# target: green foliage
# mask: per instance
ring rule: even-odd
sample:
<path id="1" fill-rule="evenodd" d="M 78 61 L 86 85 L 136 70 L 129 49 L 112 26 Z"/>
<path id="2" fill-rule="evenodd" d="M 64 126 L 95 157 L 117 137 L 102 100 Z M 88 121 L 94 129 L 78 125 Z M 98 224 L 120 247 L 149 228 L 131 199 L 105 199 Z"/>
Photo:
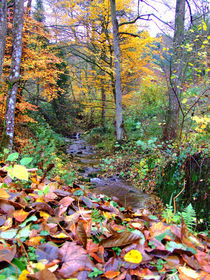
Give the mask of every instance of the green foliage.
<path id="1" fill-rule="evenodd" d="M 195 226 L 196 218 L 196 213 L 192 206 L 191 202 L 187 207 L 184 208 L 182 212 L 178 212 L 174 214 L 174 210 L 172 205 L 166 205 L 166 209 L 162 212 L 162 217 L 165 218 L 166 222 L 166 223 L 170 224 L 171 223 L 181 224 L 182 217 L 189 231 L 192 232 Z"/>
<path id="2" fill-rule="evenodd" d="M 181 222 L 181 217 L 178 213 L 174 214 L 174 211 L 173 206 L 167 204 L 166 207 L 166 209 L 162 212 L 162 216 L 166 221 L 166 223 L 171 224 L 169 223 L 173 223 L 180 224 Z"/>
<path id="3" fill-rule="evenodd" d="M 103 274 L 103 271 L 100 270 L 96 268 L 94 268 L 94 270 L 88 274 L 88 277 L 94 277 L 95 278 L 100 275 Z"/>
<path id="4" fill-rule="evenodd" d="M 121 248 L 117 247 L 113 247 L 112 250 L 117 254 L 115 255 L 120 256 L 120 254 L 122 250 Z"/>
<path id="5" fill-rule="evenodd" d="M 184 221 L 187 226 L 188 230 L 192 232 L 194 227 L 195 227 L 196 215 L 196 213 L 192 206 L 191 202 L 182 212 L 181 215 L 183 217 Z"/>
<path id="6" fill-rule="evenodd" d="M 163 265 L 167 262 L 161 259 L 158 259 L 156 263 L 154 262 L 150 262 L 150 264 L 151 264 L 155 267 L 156 267 L 159 272 L 163 267 Z"/>

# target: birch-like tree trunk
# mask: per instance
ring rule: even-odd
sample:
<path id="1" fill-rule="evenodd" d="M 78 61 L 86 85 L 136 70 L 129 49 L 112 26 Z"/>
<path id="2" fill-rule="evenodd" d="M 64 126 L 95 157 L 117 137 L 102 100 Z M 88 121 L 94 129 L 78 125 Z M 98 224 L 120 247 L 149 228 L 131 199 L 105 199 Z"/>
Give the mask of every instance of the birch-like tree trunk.
<path id="1" fill-rule="evenodd" d="M 9 141 L 8 146 L 9 149 L 12 149 L 13 143 L 14 134 L 15 114 L 16 100 L 20 75 L 20 69 L 22 53 L 22 39 L 23 27 L 24 5 L 24 0 L 15 0 L 14 10 L 13 27 L 13 44 L 12 59 L 10 73 L 8 81 L 9 85 L 8 89 L 7 106 L 5 118 L 6 122 L 6 129 L 5 127 L 7 137 Z"/>
<path id="2" fill-rule="evenodd" d="M 116 107 L 116 136 L 117 140 L 122 140 L 123 136 L 123 126 L 122 105 L 122 99 L 121 78 L 120 59 L 120 55 L 119 34 L 119 27 L 116 14 L 116 5 L 115 0 L 110 0 L 111 4 L 111 16 L 113 28 L 113 41 L 114 51 L 115 71 L 115 87 Z"/>
<path id="3" fill-rule="evenodd" d="M 172 140 L 176 139 L 178 130 L 180 105 L 179 102 L 181 95 L 182 88 L 183 66 L 183 49 L 182 45 L 184 40 L 184 33 L 185 11 L 185 0 L 176 0 L 175 27 L 175 31 L 173 41 L 173 55 L 171 65 L 171 74 L 170 72 L 171 85 L 169 89 L 169 107 L 166 126 L 165 137 L 168 140 Z"/>
<path id="4" fill-rule="evenodd" d="M 3 65 L 5 49 L 6 36 L 7 30 L 7 0 L 0 0 L 0 80 L 1 82 L 1 78 L 3 69 Z"/>

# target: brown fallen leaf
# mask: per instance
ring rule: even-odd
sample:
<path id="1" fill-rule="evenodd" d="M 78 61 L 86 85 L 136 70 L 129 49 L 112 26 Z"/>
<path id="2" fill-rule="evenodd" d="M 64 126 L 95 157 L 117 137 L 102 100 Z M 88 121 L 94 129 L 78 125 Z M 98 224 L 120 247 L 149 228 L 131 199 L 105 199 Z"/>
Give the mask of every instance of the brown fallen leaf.
<path id="1" fill-rule="evenodd" d="M 99 244 L 106 248 L 117 247 L 128 245 L 140 239 L 141 238 L 140 235 L 137 234 L 132 232 L 126 231 L 122 232 L 119 232 L 121 233 L 116 232 L 111 235 L 111 236 L 107 238 L 102 240 Z"/>
<path id="2" fill-rule="evenodd" d="M 36 202 L 32 204 L 32 207 L 36 209 L 38 211 L 43 211 L 48 213 L 53 216 L 55 215 L 53 208 L 48 205 L 47 203 L 41 202 Z"/>
<path id="3" fill-rule="evenodd" d="M 13 247 L 7 247 L 0 249 L 0 262 L 5 261 L 9 263 L 12 261 L 16 253 L 16 245 L 11 246 Z"/>
<path id="4" fill-rule="evenodd" d="M 90 260 L 86 251 L 80 246 L 79 246 L 74 242 L 65 242 L 65 243 L 59 250 L 59 255 L 63 263 L 63 264 L 60 270 L 58 270 L 59 273 L 62 277 L 67 278 L 74 276 L 80 271 L 90 271 L 94 269 L 95 267 L 94 263 Z"/>
<path id="5" fill-rule="evenodd" d="M 178 267 L 180 265 L 180 261 L 179 257 L 175 255 L 170 255 L 172 256 L 168 256 L 164 257 L 164 260 L 168 262 L 164 265 L 167 269 L 172 269 Z"/>
<path id="6" fill-rule="evenodd" d="M 49 270 L 46 268 L 42 270 L 39 272 L 39 280 L 57 280 L 56 276 Z"/>
<path id="7" fill-rule="evenodd" d="M 87 242 L 87 236 L 86 232 L 84 228 L 84 227 L 83 223 L 80 219 L 77 226 L 77 234 L 79 238 L 79 239 L 82 243 L 84 248 L 86 248 Z"/>

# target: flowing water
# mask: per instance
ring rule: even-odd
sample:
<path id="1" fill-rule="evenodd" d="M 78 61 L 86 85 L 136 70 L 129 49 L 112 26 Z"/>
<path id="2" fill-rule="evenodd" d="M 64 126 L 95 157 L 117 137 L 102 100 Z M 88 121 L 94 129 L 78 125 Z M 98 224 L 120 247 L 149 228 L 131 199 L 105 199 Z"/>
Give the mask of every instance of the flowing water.
<path id="1" fill-rule="evenodd" d="M 148 208 L 149 203 L 150 205 L 151 196 L 141 191 L 127 182 L 121 179 L 116 175 L 112 176 L 108 178 L 103 178 L 100 176 L 103 172 L 100 165 L 102 160 L 102 154 L 98 151 L 92 145 L 88 144 L 83 136 L 80 136 L 80 133 L 75 133 L 71 138 L 69 144 L 67 144 L 67 154 L 71 154 L 73 162 L 78 166 L 78 171 L 79 171 L 83 181 L 85 181 L 88 186 L 90 191 L 97 194 L 104 194 L 110 197 L 114 197 L 125 207 L 131 207 L 135 210 L 142 208 Z"/>

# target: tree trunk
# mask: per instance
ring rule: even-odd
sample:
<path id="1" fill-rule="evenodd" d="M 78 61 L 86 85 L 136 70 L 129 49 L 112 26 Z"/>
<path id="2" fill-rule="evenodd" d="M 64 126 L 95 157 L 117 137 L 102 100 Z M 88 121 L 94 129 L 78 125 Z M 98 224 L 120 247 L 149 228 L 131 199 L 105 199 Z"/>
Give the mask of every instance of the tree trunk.
<path id="1" fill-rule="evenodd" d="M 171 70 L 170 77 L 171 83 L 169 90 L 169 106 L 168 113 L 167 117 L 166 130 L 164 134 L 166 140 L 175 140 L 177 137 L 178 128 L 179 120 L 179 111 L 180 107 L 179 102 L 181 96 L 182 86 L 182 80 L 183 72 L 182 74 L 183 66 L 182 68 L 183 52 L 183 48 L 182 46 L 184 38 L 184 32 L 185 10 L 185 0 L 177 0 L 176 4 L 175 23 L 175 30 L 173 42 L 173 55 L 171 63 Z"/>
<path id="2" fill-rule="evenodd" d="M 5 49 L 6 36 L 7 30 L 7 0 L 0 0 L 0 80 L 1 82 L 1 78 L 3 70 L 3 65 Z"/>
<path id="3" fill-rule="evenodd" d="M 123 136 L 123 127 L 122 106 L 122 100 L 121 79 L 120 60 L 120 56 L 119 35 L 119 28 L 116 13 L 116 5 L 115 0 L 110 0 L 111 4 L 111 16 L 113 28 L 113 40 L 114 50 L 115 70 L 115 89 L 116 95 L 115 93 L 116 99 L 116 136 L 117 140 L 122 140 Z"/>
<path id="4" fill-rule="evenodd" d="M 103 83 L 103 82 L 102 80 L 101 93 L 102 106 L 101 117 L 101 123 L 102 127 L 106 127 L 106 98 L 105 89 Z"/>
<path id="5" fill-rule="evenodd" d="M 15 113 L 16 99 L 18 88 L 19 81 L 20 77 L 20 69 L 22 53 L 22 39 L 23 27 L 24 5 L 24 0 L 15 0 L 14 12 L 13 25 L 13 46 L 12 59 L 10 73 L 8 81 L 9 84 L 7 102 L 7 106 L 5 118 L 6 122 L 6 134 L 9 138 L 9 143 L 7 148 L 12 149 L 13 144 L 14 130 L 14 123 Z"/>

